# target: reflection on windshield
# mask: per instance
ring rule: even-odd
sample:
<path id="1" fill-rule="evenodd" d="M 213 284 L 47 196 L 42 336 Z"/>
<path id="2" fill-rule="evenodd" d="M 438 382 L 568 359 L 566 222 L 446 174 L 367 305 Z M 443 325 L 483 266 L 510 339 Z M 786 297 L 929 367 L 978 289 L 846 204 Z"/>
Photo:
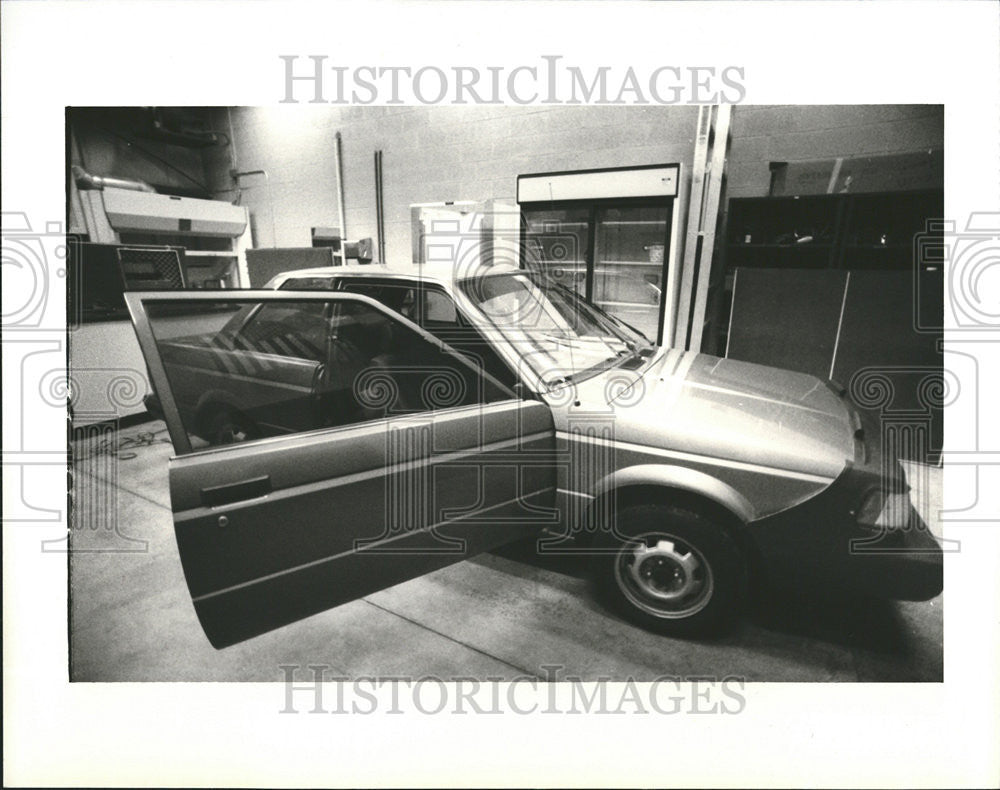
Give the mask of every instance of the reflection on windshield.
<path id="1" fill-rule="evenodd" d="M 642 334 L 586 303 L 575 293 L 537 273 L 525 272 L 490 275 L 461 283 L 461 289 L 517 350 L 547 387 L 599 371 L 637 355 L 652 344 Z"/>

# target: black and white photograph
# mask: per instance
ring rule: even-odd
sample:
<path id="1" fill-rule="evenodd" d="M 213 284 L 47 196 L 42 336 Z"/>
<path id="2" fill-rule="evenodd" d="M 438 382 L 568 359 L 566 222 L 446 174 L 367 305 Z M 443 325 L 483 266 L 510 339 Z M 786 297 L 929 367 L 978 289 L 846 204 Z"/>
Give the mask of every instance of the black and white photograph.
<path id="1" fill-rule="evenodd" d="M 546 666 L 582 680 L 651 680 L 674 672 L 775 681 L 942 680 L 942 534 L 934 520 L 941 507 L 942 263 L 931 255 L 911 270 L 913 239 L 931 251 L 944 242 L 932 225 L 943 211 L 943 108 L 939 105 L 453 108 L 68 108 L 70 192 L 69 303 L 75 310 L 68 373 L 82 395 L 72 406 L 74 499 L 70 537 L 70 679 L 75 680 L 277 680 L 279 666 L 325 662 L 348 675 L 546 677 Z M 926 326 L 913 328 L 913 292 L 920 293 Z M 684 660 L 663 660 L 680 638 Z M 111 524 L 107 502 L 126 502 Z"/>
<path id="2" fill-rule="evenodd" d="M 4 2 L 3 216 L 5 784 L 72 786 L 994 786 L 1000 782 L 997 717 L 999 460 L 996 347 L 1000 339 L 1000 112 L 970 81 L 997 84 L 996 8 L 973 1 L 949 18 L 942 3 L 763 3 L 753 21 L 747 3 L 171 3 Z M 931 51 L 943 30 L 967 29 L 969 42 Z M 59 14 L 73 26 L 29 45 Z"/>

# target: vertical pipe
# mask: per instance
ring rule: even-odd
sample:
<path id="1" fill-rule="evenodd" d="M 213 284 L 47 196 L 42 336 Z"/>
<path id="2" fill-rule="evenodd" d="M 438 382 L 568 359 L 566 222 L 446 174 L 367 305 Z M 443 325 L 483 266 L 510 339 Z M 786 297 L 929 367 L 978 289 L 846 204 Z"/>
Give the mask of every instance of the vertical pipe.
<path id="1" fill-rule="evenodd" d="M 340 245 L 340 255 L 342 265 L 346 263 L 346 242 L 347 236 L 345 212 L 344 186 L 343 177 L 342 142 L 341 133 L 338 131 L 335 136 L 335 153 L 336 181 L 338 200 L 338 210 L 341 240 Z"/>
<path id="2" fill-rule="evenodd" d="M 238 178 L 234 175 L 238 170 L 238 161 L 235 134 L 231 111 L 231 107 L 226 108 L 229 136 L 229 150 L 231 167 L 230 172 L 234 188 L 237 194 L 234 203 L 236 205 L 241 205 L 242 195 L 242 191 L 238 183 Z"/>
<path id="3" fill-rule="evenodd" d="M 383 180 L 383 170 L 382 166 L 383 158 L 383 152 L 377 149 L 374 156 L 376 199 L 376 221 L 378 262 L 385 263 L 384 203 Z"/>
<path id="4" fill-rule="evenodd" d="M 378 150 L 375 150 L 373 156 L 373 162 L 375 186 L 376 240 L 376 258 L 381 262 L 381 236 L 379 230 L 379 223 L 380 217 L 379 215 L 380 193 L 379 163 Z"/>
<path id="5" fill-rule="evenodd" d="M 380 261 L 384 263 L 386 259 L 386 254 L 385 249 L 386 245 L 385 228 L 384 191 L 384 155 L 382 150 L 379 150 L 379 170 L 380 192 L 379 215 L 380 255 Z"/>

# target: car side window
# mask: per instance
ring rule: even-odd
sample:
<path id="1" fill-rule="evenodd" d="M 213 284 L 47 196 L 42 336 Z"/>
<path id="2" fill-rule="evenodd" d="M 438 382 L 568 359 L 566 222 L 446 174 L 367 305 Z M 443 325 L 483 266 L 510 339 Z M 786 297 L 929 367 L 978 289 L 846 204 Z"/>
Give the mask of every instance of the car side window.
<path id="1" fill-rule="evenodd" d="M 373 283 L 356 280 L 343 282 L 341 287 L 343 291 L 365 295 L 381 303 L 389 309 L 402 315 L 415 323 L 420 324 L 415 288 L 405 283 Z"/>
<path id="2" fill-rule="evenodd" d="M 321 276 L 311 276 L 309 277 L 295 277 L 287 279 L 279 288 L 279 290 L 333 290 L 334 286 L 334 278 Z"/>
<path id="3" fill-rule="evenodd" d="M 324 351 L 326 320 L 324 316 L 324 304 L 319 301 L 287 304 L 265 304 L 251 314 L 233 336 L 234 347 L 274 355 L 322 362 Z"/>
<path id="4" fill-rule="evenodd" d="M 194 302 L 146 303 L 147 316 L 183 427 L 195 449 L 244 441 L 512 399 L 513 394 L 475 366 L 372 305 L 359 301 L 288 300 L 253 302 Z"/>
<path id="5" fill-rule="evenodd" d="M 496 352 L 477 330 L 462 319 L 451 296 L 438 287 L 430 286 L 415 287 L 405 283 L 374 283 L 357 280 L 344 280 L 341 285 L 342 290 L 366 295 L 378 301 L 390 309 L 403 315 L 442 341 L 461 353 L 474 365 L 480 367 L 508 388 L 514 389 L 518 381 L 516 374 L 503 362 Z"/>
<path id="6" fill-rule="evenodd" d="M 428 289 L 423 292 L 423 312 L 424 326 L 435 324 L 448 324 L 453 325 L 458 323 L 457 311 L 454 303 L 448 295 L 440 291 Z"/>
<path id="7" fill-rule="evenodd" d="M 451 351 L 429 341 L 409 328 L 367 305 L 356 303 L 340 304 L 334 320 L 334 344 L 336 356 L 345 363 L 330 366 L 331 371 L 338 371 L 339 380 L 332 380 L 327 384 L 335 393 L 351 389 L 351 404 L 356 420 L 436 411 L 441 409 L 511 399 L 511 394 L 475 367 L 464 363 Z"/>

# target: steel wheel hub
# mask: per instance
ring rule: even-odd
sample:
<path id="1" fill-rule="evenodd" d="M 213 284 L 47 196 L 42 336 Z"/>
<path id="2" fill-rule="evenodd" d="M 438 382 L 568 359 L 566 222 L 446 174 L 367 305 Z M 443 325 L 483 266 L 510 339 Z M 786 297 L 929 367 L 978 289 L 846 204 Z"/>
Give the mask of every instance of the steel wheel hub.
<path id="1" fill-rule="evenodd" d="M 690 616 L 705 607 L 711 599 L 714 587 L 712 570 L 697 548 L 669 534 L 659 533 L 638 537 L 621 549 L 615 564 L 615 575 L 622 591 L 633 604 L 655 616 L 665 618 L 681 618 Z"/>
<path id="2" fill-rule="evenodd" d="M 672 540 L 662 539 L 653 546 L 641 545 L 636 547 L 632 554 L 633 558 L 628 570 L 633 580 L 642 592 L 654 598 L 666 601 L 676 601 L 686 597 L 696 590 L 700 583 L 697 577 L 701 564 L 692 552 L 681 553 Z"/>

